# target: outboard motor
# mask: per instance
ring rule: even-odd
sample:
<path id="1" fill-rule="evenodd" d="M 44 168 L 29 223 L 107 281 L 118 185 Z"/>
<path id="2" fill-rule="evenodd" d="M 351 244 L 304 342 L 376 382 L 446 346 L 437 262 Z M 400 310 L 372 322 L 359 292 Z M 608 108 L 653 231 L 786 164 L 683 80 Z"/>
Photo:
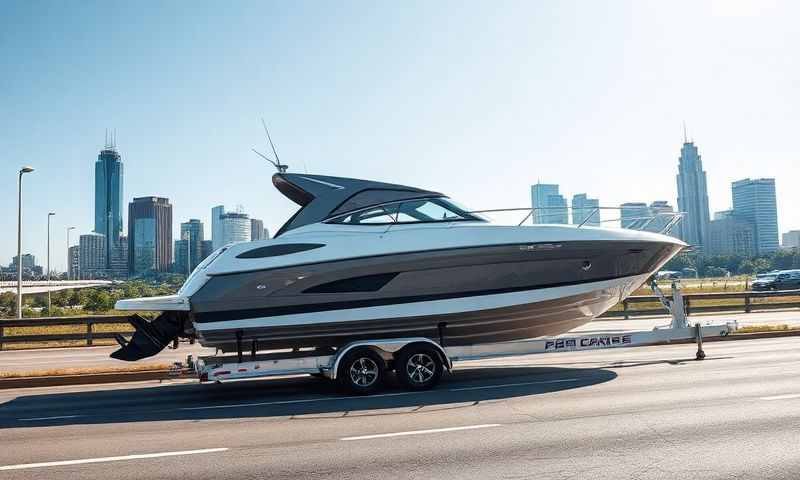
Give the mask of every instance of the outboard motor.
<path id="1" fill-rule="evenodd" d="M 178 337 L 182 335 L 184 330 L 184 315 L 174 311 L 165 311 L 154 320 L 149 322 L 137 314 L 132 315 L 128 320 L 136 330 L 130 340 L 126 340 L 123 336 L 118 334 L 115 338 L 121 348 L 112 353 L 111 358 L 126 361 L 135 361 L 155 355 L 164 349 L 169 343 L 177 341 Z"/>

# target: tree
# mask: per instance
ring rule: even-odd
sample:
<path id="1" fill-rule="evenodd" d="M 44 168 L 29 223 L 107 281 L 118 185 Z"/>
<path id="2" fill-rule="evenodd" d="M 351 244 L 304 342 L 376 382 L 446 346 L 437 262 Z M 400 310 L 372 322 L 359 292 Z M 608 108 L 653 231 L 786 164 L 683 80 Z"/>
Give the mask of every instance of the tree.
<path id="1" fill-rule="evenodd" d="M 95 312 L 105 312 L 113 308 L 113 302 L 111 296 L 106 292 L 102 290 L 94 290 L 89 296 L 84 306 L 85 309 Z"/>

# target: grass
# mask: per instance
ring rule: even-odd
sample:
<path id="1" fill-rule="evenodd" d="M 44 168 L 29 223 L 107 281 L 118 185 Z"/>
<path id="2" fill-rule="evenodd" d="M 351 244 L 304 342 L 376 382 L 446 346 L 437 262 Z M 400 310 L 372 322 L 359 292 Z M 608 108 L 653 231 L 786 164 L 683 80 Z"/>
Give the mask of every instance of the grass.
<path id="1" fill-rule="evenodd" d="M 170 368 L 170 364 L 158 363 L 137 365 L 137 364 L 118 367 L 75 368 L 65 368 L 44 370 L 17 372 L 4 372 L 0 371 L 0 379 L 40 377 L 47 376 L 82 375 L 93 374 L 99 374 L 122 373 L 152 371 L 167 370 Z"/>
<path id="2" fill-rule="evenodd" d="M 798 330 L 799 328 L 795 327 L 791 328 L 785 324 L 781 324 L 777 325 L 755 325 L 745 326 L 737 328 L 736 333 L 751 333 L 772 332 Z"/>

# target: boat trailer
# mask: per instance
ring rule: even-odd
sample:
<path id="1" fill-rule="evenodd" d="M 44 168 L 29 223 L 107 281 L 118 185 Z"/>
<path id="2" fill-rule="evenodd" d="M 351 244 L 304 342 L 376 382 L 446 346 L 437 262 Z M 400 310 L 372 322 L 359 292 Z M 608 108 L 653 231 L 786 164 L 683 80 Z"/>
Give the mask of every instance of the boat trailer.
<path id="1" fill-rule="evenodd" d="M 371 394 L 380 388 L 385 372 L 394 370 L 401 383 L 410 390 L 424 390 L 434 387 L 445 370 L 452 371 L 454 362 L 546 353 L 567 352 L 692 342 L 696 344 L 696 360 L 703 360 L 706 356 L 703 346 L 703 338 L 726 336 L 737 329 L 736 322 L 721 324 L 689 324 L 680 283 L 676 281 L 672 283 L 672 298 L 667 297 L 653 279 L 651 287 L 672 317 L 670 325 L 647 331 L 577 335 L 564 335 L 526 340 L 466 346 L 445 346 L 446 323 L 439 326 L 440 338 L 435 341 L 429 338 L 380 339 L 356 341 L 337 349 L 304 349 L 259 353 L 255 344 L 246 354 L 240 339 L 236 354 L 201 357 L 195 360 L 190 356 L 180 370 L 197 375 L 202 383 L 209 382 L 221 383 L 235 380 L 307 374 L 336 381 L 352 392 L 360 394 Z"/>

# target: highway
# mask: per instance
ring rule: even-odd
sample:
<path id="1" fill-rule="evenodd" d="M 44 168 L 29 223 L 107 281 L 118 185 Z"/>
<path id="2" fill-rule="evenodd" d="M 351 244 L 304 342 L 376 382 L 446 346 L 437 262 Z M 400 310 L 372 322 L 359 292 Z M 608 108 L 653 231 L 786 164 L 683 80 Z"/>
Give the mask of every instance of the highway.
<path id="1" fill-rule="evenodd" d="M 707 343 L 708 360 L 695 362 L 693 344 L 563 353 L 463 363 L 432 392 L 409 393 L 394 387 L 375 397 L 350 397 L 336 390 L 328 381 L 305 377 L 208 385 L 179 381 L 0 391 L 0 478 L 7 479 L 162 479 L 276 478 L 367 479 L 435 478 L 640 479 L 797 479 L 800 475 L 800 337 Z"/>
<path id="2" fill-rule="evenodd" d="M 108 355 L 119 347 L 82 347 L 8 351 L 0 351 L 0 372 L 25 372 L 66 368 L 97 368 L 126 366 L 125 362 L 110 359 Z M 785 311 L 757 312 L 747 314 L 741 313 L 727 313 L 707 315 L 692 315 L 691 321 L 723 323 L 736 320 L 740 326 L 766 324 L 784 324 L 792 326 L 800 326 L 800 310 Z M 669 324 L 669 317 L 650 317 L 627 320 L 617 319 L 606 319 L 593 321 L 569 333 L 606 333 L 636 330 L 649 330 L 656 326 Z M 184 361 L 189 354 L 196 356 L 214 354 L 214 349 L 204 349 L 198 344 L 191 346 L 183 342 L 176 350 L 166 349 L 156 356 L 141 362 L 155 364 L 170 364 L 176 361 Z"/>

